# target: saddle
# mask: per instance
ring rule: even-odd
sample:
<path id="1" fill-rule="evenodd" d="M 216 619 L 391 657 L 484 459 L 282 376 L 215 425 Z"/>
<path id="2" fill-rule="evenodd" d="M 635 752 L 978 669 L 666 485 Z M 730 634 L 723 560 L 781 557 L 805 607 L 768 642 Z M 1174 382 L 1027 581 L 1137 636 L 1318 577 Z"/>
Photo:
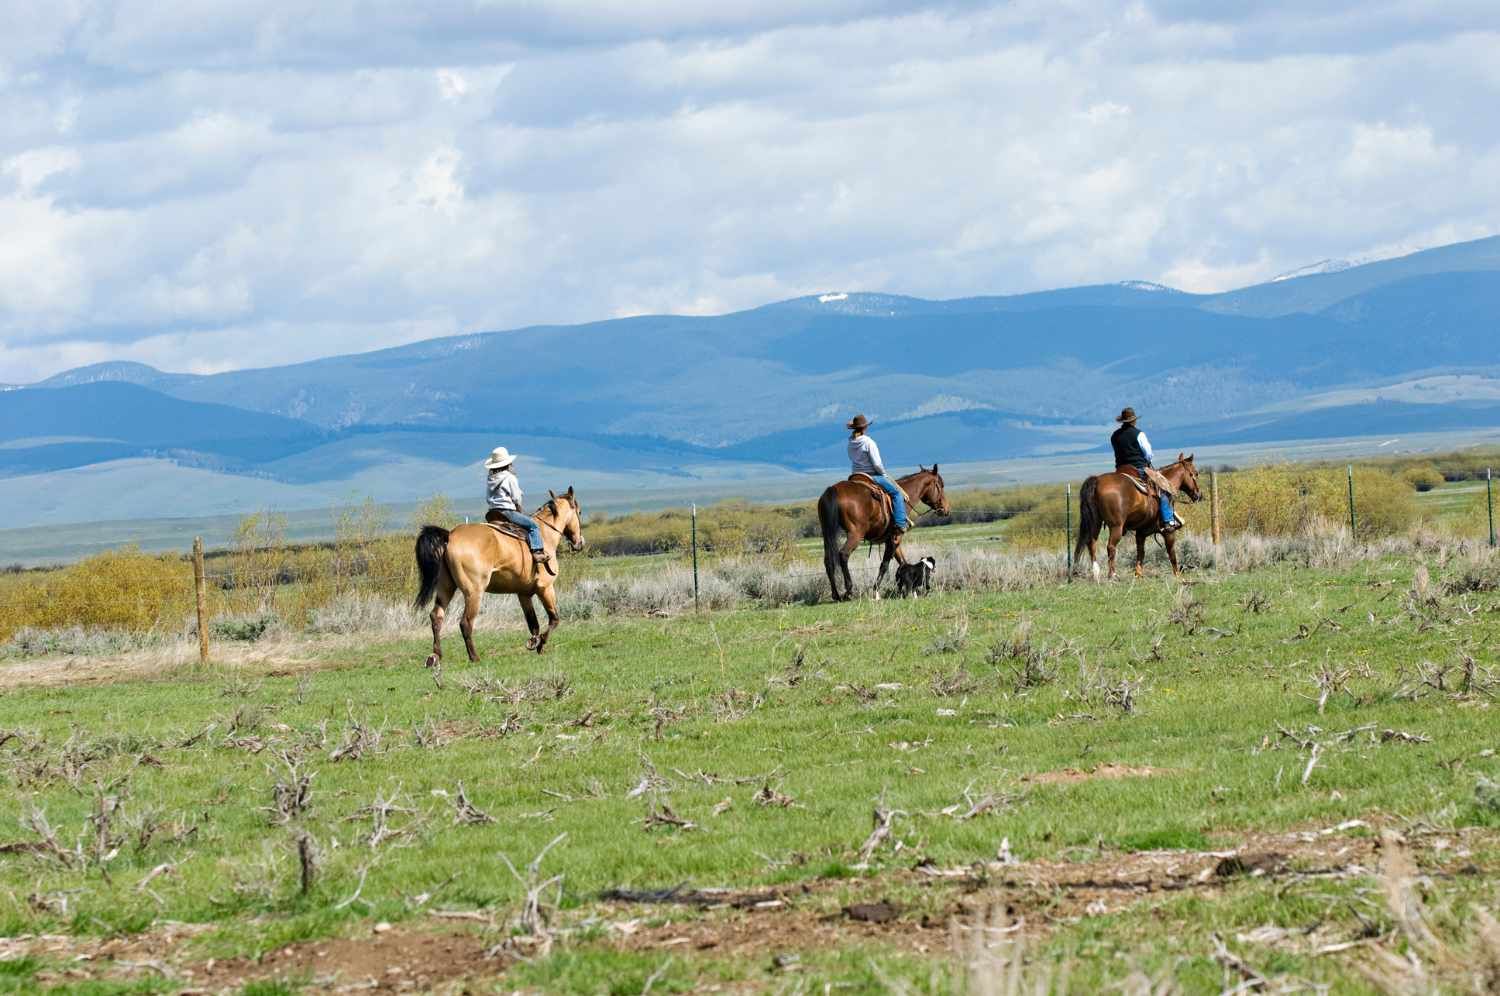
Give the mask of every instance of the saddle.
<path id="1" fill-rule="evenodd" d="M 528 534 L 526 530 L 508 521 L 496 522 L 486 520 L 484 524 L 501 534 L 515 538 L 525 542 L 529 539 Z"/>
<path id="2" fill-rule="evenodd" d="M 493 521 L 485 520 L 484 524 L 495 530 L 499 534 L 517 539 L 522 543 L 529 552 L 529 537 L 526 530 L 508 521 Z M 539 572 L 543 565 L 533 557 L 533 573 Z M 555 576 L 557 572 L 551 563 L 546 563 L 545 568 L 548 573 Z"/>
<path id="3" fill-rule="evenodd" d="M 891 496 L 872 479 L 868 474 L 861 472 L 855 472 L 850 474 L 847 480 L 852 483 L 860 485 L 866 488 L 882 506 L 888 522 L 894 524 L 894 512 Z"/>
<path id="4" fill-rule="evenodd" d="M 1148 480 L 1143 480 L 1135 467 L 1131 466 L 1120 466 L 1115 469 L 1117 473 L 1127 478 L 1130 482 L 1140 493 L 1149 497 L 1157 497 L 1159 493 L 1164 493 L 1170 498 L 1175 498 L 1175 490 L 1171 485 L 1155 468 L 1147 467 L 1144 471 Z"/>

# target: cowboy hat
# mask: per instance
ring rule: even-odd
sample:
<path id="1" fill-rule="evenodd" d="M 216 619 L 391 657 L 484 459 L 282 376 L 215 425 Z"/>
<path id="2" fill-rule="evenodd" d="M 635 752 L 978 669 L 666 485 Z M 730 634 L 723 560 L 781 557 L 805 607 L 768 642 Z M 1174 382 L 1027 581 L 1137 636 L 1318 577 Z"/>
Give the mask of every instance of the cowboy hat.
<path id="1" fill-rule="evenodd" d="M 488 469 L 500 469 L 508 467 L 517 459 L 503 446 L 499 446 L 492 451 L 484 465 Z"/>
<path id="2" fill-rule="evenodd" d="M 1125 407 L 1115 421 L 1122 423 L 1134 423 L 1137 419 L 1136 413 L 1132 407 Z"/>
<path id="3" fill-rule="evenodd" d="M 850 421 L 846 423 L 846 428 L 852 430 L 858 430 L 862 431 L 868 428 L 871 423 L 864 414 L 856 414 Z"/>

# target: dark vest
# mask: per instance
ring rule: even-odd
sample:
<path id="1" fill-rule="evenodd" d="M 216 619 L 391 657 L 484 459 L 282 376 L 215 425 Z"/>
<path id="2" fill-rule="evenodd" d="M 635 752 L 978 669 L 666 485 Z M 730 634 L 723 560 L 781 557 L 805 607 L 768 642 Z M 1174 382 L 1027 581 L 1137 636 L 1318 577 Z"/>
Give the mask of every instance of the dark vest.
<path id="1" fill-rule="evenodd" d="M 1140 431 L 1135 424 L 1123 425 L 1111 435 L 1110 440 L 1114 453 L 1116 466 L 1146 467 L 1150 463 L 1139 444 L 1138 437 Z"/>

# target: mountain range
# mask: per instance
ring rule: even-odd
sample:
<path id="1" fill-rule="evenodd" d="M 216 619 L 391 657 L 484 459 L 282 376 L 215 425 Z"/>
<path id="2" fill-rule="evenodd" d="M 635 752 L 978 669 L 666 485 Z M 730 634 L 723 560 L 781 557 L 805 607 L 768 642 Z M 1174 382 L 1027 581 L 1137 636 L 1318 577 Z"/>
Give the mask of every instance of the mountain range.
<path id="1" fill-rule="evenodd" d="M 1201 296 L 1141 281 L 939 302 L 887 294 L 827 293 L 713 317 L 652 316 L 464 335 L 287 366 L 203 375 L 173 374 L 132 362 L 92 365 L 0 393 L 0 510 L 13 526 L 93 519 L 242 512 L 259 507 L 315 508 L 365 494 L 386 502 L 479 491 L 478 460 L 497 442 L 523 454 L 533 488 L 576 483 L 625 494 L 691 494 L 839 468 L 843 459 L 843 422 L 858 409 L 878 421 L 881 446 L 894 464 L 981 462 L 1102 448 L 1111 416 L 1127 403 L 1141 410 L 1156 439 L 1180 448 L 1500 427 L 1500 236 L 1358 265 L 1327 261 L 1264 284 Z"/>

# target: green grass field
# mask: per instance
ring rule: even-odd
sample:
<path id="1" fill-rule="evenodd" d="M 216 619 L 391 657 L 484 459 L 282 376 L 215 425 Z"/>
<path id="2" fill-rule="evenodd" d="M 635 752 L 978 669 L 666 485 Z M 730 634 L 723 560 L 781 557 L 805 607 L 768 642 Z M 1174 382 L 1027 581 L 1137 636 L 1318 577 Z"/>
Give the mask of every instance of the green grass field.
<path id="1" fill-rule="evenodd" d="M 1500 616 L 1494 557 L 1476 562 L 1435 550 L 1429 560 L 1355 559 L 1336 569 L 1278 566 L 1239 575 L 986 593 L 566 625 L 544 658 L 523 653 L 515 633 L 482 633 L 480 665 L 450 663 L 440 682 L 420 665 L 425 638 L 342 646 L 290 664 L 178 669 L 153 678 L 60 688 L 8 687 L 0 701 L 0 991 L 172 992 L 321 990 L 371 977 L 387 988 L 600 992 L 775 991 L 979 991 L 1018 974 L 1078 993 L 1134 982 L 1153 991 L 1217 992 L 1252 979 L 1369 992 L 1377 956 L 1416 945 L 1380 893 L 1381 832 L 1401 833 L 1423 875 L 1427 922 L 1458 968 L 1426 956 L 1431 988 L 1465 991 L 1471 903 L 1494 910 L 1500 861 L 1500 726 L 1495 717 Z M 606 890 L 680 887 L 691 903 L 601 899 Z M 717 907 L 691 890 L 734 889 Z M 473 810 L 460 820 L 460 783 Z"/>

